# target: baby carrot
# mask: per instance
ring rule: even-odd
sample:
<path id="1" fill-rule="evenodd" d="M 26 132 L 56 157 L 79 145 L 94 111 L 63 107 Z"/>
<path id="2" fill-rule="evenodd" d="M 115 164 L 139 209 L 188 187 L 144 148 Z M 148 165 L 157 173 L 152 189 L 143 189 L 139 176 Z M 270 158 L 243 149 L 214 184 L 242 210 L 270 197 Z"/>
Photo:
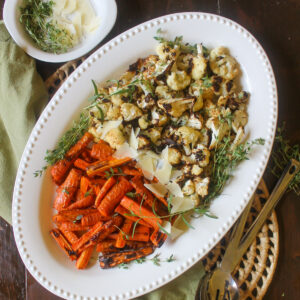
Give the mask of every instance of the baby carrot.
<path id="1" fill-rule="evenodd" d="M 77 235 L 74 232 L 65 230 L 61 230 L 62 233 L 67 240 L 72 244 L 74 244 L 78 239 Z"/>
<path id="2" fill-rule="evenodd" d="M 159 230 L 153 230 L 155 231 L 151 234 L 150 239 L 153 244 L 157 247 L 161 247 L 166 239 L 167 237 L 168 236 L 164 233 L 163 233 Z"/>
<path id="3" fill-rule="evenodd" d="M 76 262 L 76 265 L 77 269 L 82 269 L 86 268 L 87 265 L 93 252 L 94 246 L 89 246 L 91 247 L 86 248 L 80 255 Z"/>
<path id="4" fill-rule="evenodd" d="M 74 166 L 84 171 L 89 167 L 89 163 L 82 159 L 79 158 L 74 161 Z"/>
<path id="5" fill-rule="evenodd" d="M 82 217 L 81 222 L 82 226 L 92 226 L 96 224 L 97 222 L 102 221 L 107 221 L 111 218 L 109 217 L 105 217 L 101 215 L 99 211 L 98 211 L 91 214 L 86 215 Z"/>
<path id="6" fill-rule="evenodd" d="M 97 207 L 99 206 L 101 201 L 107 193 L 112 186 L 116 183 L 116 179 L 115 181 L 114 177 L 110 177 L 105 183 L 102 187 L 99 193 L 96 198 L 95 202 L 95 206 Z"/>
<path id="7" fill-rule="evenodd" d="M 89 194 L 79 200 L 71 204 L 66 208 L 69 210 L 76 209 L 85 208 L 89 207 L 93 205 L 95 200 L 94 194 Z"/>
<path id="8" fill-rule="evenodd" d="M 158 224 L 162 225 L 162 220 L 154 215 L 152 212 L 140 205 L 128 197 L 126 196 L 124 196 L 121 201 L 120 204 L 127 209 L 132 212 L 137 216 L 141 218 L 146 222 L 150 224 L 154 229 L 159 229 L 159 225 Z"/>
<path id="9" fill-rule="evenodd" d="M 95 144 L 92 146 L 91 155 L 92 158 L 103 161 L 108 159 L 112 156 L 113 152 L 112 148 L 105 142 L 101 140 L 96 144 Z"/>
<path id="10" fill-rule="evenodd" d="M 130 231 L 132 227 L 133 223 L 131 220 L 125 219 L 125 220 L 120 232 L 119 232 L 117 240 L 115 245 L 117 248 L 121 248 L 125 247 L 126 243 L 125 240 L 128 239 Z"/>

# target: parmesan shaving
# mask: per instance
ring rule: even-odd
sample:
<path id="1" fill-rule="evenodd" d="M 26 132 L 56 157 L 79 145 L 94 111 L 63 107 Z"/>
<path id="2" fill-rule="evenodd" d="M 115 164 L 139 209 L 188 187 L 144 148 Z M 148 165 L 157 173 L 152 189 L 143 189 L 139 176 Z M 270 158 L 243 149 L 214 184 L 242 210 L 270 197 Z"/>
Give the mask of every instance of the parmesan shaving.
<path id="1" fill-rule="evenodd" d="M 159 164 L 158 163 L 158 167 L 156 170 L 154 174 L 156 176 L 160 183 L 165 184 L 166 184 L 169 182 L 171 174 L 172 169 L 172 165 L 168 162 L 168 147 L 167 147 L 162 151 L 161 156 L 161 160 Z M 162 165 L 160 165 L 161 162 Z"/>
<path id="2" fill-rule="evenodd" d="M 143 185 L 153 193 L 156 195 L 161 196 L 159 197 L 164 197 L 167 193 L 168 191 L 166 187 L 160 183 L 154 183 L 150 184 L 145 184 Z"/>
<path id="3" fill-rule="evenodd" d="M 175 182 L 171 182 L 167 184 L 166 183 L 166 188 L 168 189 L 171 194 L 177 197 L 183 197 L 183 194 L 181 189 L 179 185 Z"/>
<path id="4" fill-rule="evenodd" d="M 136 150 L 138 149 L 138 141 L 134 132 L 133 128 L 132 127 L 130 136 L 129 141 L 129 143 L 130 147 Z"/>
<path id="5" fill-rule="evenodd" d="M 128 143 L 126 142 L 124 143 L 123 143 L 113 155 L 113 157 L 117 158 L 121 158 L 128 157 L 135 159 L 138 155 L 137 151 L 130 147 Z"/>
<path id="6" fill-rule="evenodd" d="M 171 232 L 172 228 L 171 223 L 167 221 L 163 221 L 162 227 L 169 235 Z"/>
<path id="7" fill-rule="evenodd" d="M 174 226 L 171 227 L 171 232 L 170 236 L 171 240 L 173 240 L 177 239 L 180 235 L 184 233 L 184 230 L 179 229 Z"/>
<path id="8" fill-rule="evenodd" d="M 151 180 L 153 179 L 154 168 L 153 167 L 153 158 L 152 158 L 149 156 L 143 155 L 139 155 L 138 160 L 137 166 L 141 168 L 144 176 L 148 179 Z"/>
<path id="9" fill-rule="evenodd" d="M 189 197 L 173 197 L 172 200 L 172 207 L 171 212 L 172 214 L 175 213 L 182 211 L 190 210 L 190 209 L 194 208 L 194 201 Z"/>

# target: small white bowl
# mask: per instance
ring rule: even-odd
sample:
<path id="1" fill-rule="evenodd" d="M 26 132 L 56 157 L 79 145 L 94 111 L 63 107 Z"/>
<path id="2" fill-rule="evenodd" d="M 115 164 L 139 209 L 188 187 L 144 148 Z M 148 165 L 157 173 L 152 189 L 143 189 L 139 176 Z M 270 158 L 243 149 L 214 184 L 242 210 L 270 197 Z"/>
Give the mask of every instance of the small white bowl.
<path id="1" fill-rule="evenodd" d="M 117 14 L 117 6 L 115 0 L 90 0 L 97 16 L 100 17 L 100 24 L 98 29 L 85 38 L 77 45 L 68 52 L 61 54 L 56 54 L 45 52 L 38 48 L 34 42 L 26 32 L 19 20 L 20 14 L 19 8 L 24 0 L 5 0 L 3 15 L 4 22 L 10 34 L 14 40 L 26 53 L 35 58 L 42 61 L 57 63 L 72 60 L 82 56 L 87 53 L 100 43 L 110 31 L 115 23 Z"/>

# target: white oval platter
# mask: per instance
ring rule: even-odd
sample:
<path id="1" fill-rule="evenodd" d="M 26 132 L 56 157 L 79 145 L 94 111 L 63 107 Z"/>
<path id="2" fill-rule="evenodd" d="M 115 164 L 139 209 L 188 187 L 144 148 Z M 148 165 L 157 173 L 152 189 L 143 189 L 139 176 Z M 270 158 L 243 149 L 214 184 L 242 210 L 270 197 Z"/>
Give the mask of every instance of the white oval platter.
<path id="1" fill-rule="evenodd" d="M 277 92 L 275 80 L 271 65 L 262 47 L 250 33 L 235 22 L 219 16 L 203 13 L 181 13 L 165 16 L 149 21 L 131 29 L 118 36 L 99 49 L 74 71 L 54 96 L 43 112 L 32 132 L 22 156 L 15 184 L 13 202 L 13 227 L 17 246 L 25 265 L 38 282 L 56 295 L 70 299 L 124 299 L 133 298 L 149 292 L 163 285 L 177 277 L 201 259 L 208 251 L 214 247 L 234 223 L 248 202 L 260 180 L 267 163 L 273 143 L 277 119 Z M 248 110 L 249 116 L 248 126 L 249 139 L 262 138 L 266 140 L 265 146 L 257 146 L 248 160 L 242 163 L 220 197 L 213 201 L 211 210 L 219 219 L 213 219 L 205 216 L 192 221 L 195 230 L 191 229 L 174 242 L 167 241 L 157 252 L 161 253 L 161 257 L 168 258 L 172 253 L 176 258 L 175 262 L 165 263 L 158 267 L 150 263 L 134 264 L 127 270 L 117 269 L 101 270 L 98 263 L 83 271 L 76 270 L 75 265 L 68 260 L 49 235 L 49 231 L 52 227 L 51 220 L 54 188 L 48 171 L 42 178 L 35 178 L 32 174 L 43 166 L 43 158 L 46 150 L 54 148 L 58 139 L 78 115 L 82 107 L 86 105 L 86 100 L 92 93 L 91 79 L 102 82 L 120 75 L 136 59 L 153 53 L 157 42 L 153 38 L 158 28 L 162 28 L 172 40 L 176 36 L 183 35 L 185 41 L 194 43 L 203 42 L 209 49 L 219 45 L 226 45 L 240 64 L 242 72 L 241 82 L 243 89 L 251 93 Z"/>
<path id="2" fill-rule="evenodd" d="M 117 12 L 117 6 L 115 0 L 103 0 L 99 1 L 95 0 L 90 0 L 96 14 L 100 19 L 100 25 L 96 30 L 85 38 L 76 46 L 66 53 L 58 54 L 50 53 L 43 51 L 37 47 L 33 40 L 28 36 L 19 20 L 20 16 L 19 8 L 23 1 L 24 0 L 8 0 L 10 1 L 5 1 L 3 13 L 4 22 L 10 34 L 18 45 L 27 53 L 31 56 L 42 61 L 57 63 L 72 60 L 82 56 L 87 53 L 99 44 L 106 36 L 110 31 L 115 23 Z"/>

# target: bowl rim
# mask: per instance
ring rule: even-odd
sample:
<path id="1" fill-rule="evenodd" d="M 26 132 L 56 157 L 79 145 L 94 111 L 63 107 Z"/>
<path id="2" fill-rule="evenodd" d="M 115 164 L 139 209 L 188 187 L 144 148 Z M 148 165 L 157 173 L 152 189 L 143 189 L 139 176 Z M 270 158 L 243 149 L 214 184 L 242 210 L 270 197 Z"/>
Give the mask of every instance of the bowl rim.
<path id="1" fill-rule="evenodd" d="M 3 21 L 9 33 L 18 46 L 24 50 L 30 56 L 41 61 L 52 63 L 60 63 L 76 59 L 86 54 L 94 48 L 106 37 L 113 27 L 116 21 L 117 15 L 117 5 L 115 0 L 102 0 L 100 5 L 106 5 L 110 16 L 104 24 L 100 23 L 100 28 L 95 32 L 94 32 L 92 37 L 88 38 L 85 43 L 81 42 L 69 51 L 65 53 L 59 54 L 49 53 L 42 50 L 37 47 L 34 42 L 27 34 L 24 30 L 22 24 L 20 24 L 18 16 L 18 6 L 21 4 L 22 0 L 8 0 L 10 1 L 5 1 L 3 11 Z"/>

